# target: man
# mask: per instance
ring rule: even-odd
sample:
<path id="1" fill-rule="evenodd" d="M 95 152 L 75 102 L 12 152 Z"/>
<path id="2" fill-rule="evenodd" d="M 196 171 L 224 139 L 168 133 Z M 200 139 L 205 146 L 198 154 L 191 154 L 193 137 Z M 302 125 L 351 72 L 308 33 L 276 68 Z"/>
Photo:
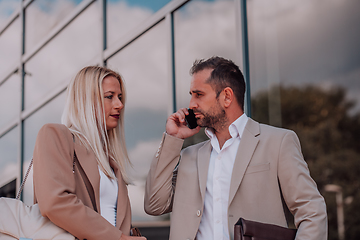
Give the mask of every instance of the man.
<path id="1" fill-rule="evenodd" d="M 192 130 L 186 126 L 185 117 L 188 113 L 187 109 L 181 109 L 167 118 L 166 130 L 158 150 L 152 162 L 146 184 L 145 197 L 145 210 L 148 214 L 157 215 L 172 212 L 170 232 L 170 240 L 183 239 L 212 240 L 233 239 L 234 225 L 240 217 L 250 220 L 274 224 L 287 227 L 289 223 L 289 211 L 293 214 L 295 226 L 298 230 L 296 240 L 316 240 L 327 239 L 327 223 L 326 206 L 323 198 L 318 191 L 316 184 L 310 176 L 307 165 L 302 156 L 299 140 L 294 132 L 257 123 L 244 114 L 244 103 L 245 83 L 241 70 L 231 61 L 216 56 L 206 60 L 196 61 L 191 70 L 192 77 L 190 89 L 191 98 L 189 106 L 194 112 L 199 126 Z M 210 140 L 182 149 L 183 139 L 196 134 L 203 126 Z"/>

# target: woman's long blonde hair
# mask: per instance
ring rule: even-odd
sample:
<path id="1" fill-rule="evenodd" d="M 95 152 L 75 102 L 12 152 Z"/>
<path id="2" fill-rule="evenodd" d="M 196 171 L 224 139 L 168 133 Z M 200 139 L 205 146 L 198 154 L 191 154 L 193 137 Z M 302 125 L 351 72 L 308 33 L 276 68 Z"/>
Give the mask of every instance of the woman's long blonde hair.
<path id="1" fill-rule="evenodd" d="M 131 164 L 127 153 L 125 141 L 124 130 L 125 89 L 122 77 L 114 71 L 104 67 L 94 66 L 88 66 L 79 71 L 73 80 L 69 83 L 67 91 L 67 97 L 64 111 L 61 119 L 63 124 L 67 126 L 72 133 L 77 136 L 86 147 L 94 152 L 100 169 L 110 178 L 116 179 L 109 163 L 109 158 L 113 159 L 119 166 L 123 178 L 126 182 L 130 182 L 126 173 L 126 165 Z M 112 76 L 118 79 L 121 88 L 122 96 L 122 102 L 124 107 L 120 112 L 119 122 L 117 126 L 109 131 L 106 130 L 106 124 L 104 112 L 104 98 L 102 86 L 103 79 L 108 76 Z"/>

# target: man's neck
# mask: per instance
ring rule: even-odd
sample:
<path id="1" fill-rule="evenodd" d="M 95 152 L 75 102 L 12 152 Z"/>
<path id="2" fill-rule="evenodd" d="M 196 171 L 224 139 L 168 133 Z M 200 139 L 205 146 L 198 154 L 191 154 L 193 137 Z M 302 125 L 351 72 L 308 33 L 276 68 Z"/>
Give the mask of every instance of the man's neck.
<path id="1" fill-rule="evenodd" d="M 229 121 L 226 122 L 228 123 L 224 125 L 219 129 L 214 129 L 214 132 L 218 140 L 220 149 L 222 149 L 223 146 L 227 140 L 231 138 L 231 136 L 229 130 L 229 126 L 235 121 L 242 115 L 243 115 L 243 112 L 241 112 L 241 113 L 233 115 L 234 116 L 230 117 Z"/>
<path id="2" fill-rule="evenodd" d="M 228 125 L 227 128 L 220 132 L 215 131 L 215 134 L 218 140 L 219 146 L 221 150 L 223 146 L 227 140 L 231 138 L 231 136 L 229 132 Z"/>

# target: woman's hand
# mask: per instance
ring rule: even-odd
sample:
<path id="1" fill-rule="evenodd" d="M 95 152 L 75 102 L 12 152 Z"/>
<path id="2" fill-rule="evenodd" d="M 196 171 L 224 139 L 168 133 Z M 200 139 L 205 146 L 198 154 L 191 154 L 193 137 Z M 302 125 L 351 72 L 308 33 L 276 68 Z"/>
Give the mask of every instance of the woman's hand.
<path id="1" fill-rule="evenodd" d="M 147 240 L 145 239 L 147 238 L 143 237 L 129 236 L 122 234 L 119 240 Z"/>

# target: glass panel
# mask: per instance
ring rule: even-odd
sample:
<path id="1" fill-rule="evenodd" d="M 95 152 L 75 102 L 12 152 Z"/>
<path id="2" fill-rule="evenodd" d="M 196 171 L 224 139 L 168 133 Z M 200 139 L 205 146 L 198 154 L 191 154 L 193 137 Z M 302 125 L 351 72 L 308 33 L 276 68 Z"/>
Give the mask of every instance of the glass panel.
<path id="1" fill-rule="evenodd" d="M 360 211 L 360 197 L 359 189 L 360 149 L 359 137 L 360 121 L 360 54 L 360 34 L 358 30 L 360 22 L 360 16 L 357 11 L 360 7 L 360 2 L 355 0 L 344 1 L 296 0 L 279 0 L 275 1 L 259 0 L 248 1 L 248 13 L 250 56 L 250 72 L 252 103 L 252 116 L 259 121 L 291 129 L 297 133 L 300 139 L 304 156 L 309 165 L 311 173 L 325 197 L 327 203 L 329 222 L 329 239 L 338 239 L 335 193 L 325 191 L 325 184 L 336 184 L 342 187 L 343 192 L 346 227 L 345 239 L 360 239 L 359 229 L 360 215 L 353 214 Z"/>
<path id="2" fill-rule="evenodd" d="M 118 39 L 125 36 L 128 32 L 142 23 L 157 11 L 172 0 L 154 0 L 150 1 L 138 0 L 108 0 L 106 5 L 107 11 L 107 33 L 108 41 L 109 45 L 113 44 Z"/>
<path id="3" fill-rule="evenodd" d="M 1 0 L 0 3 L 0 29 L 2 29 L 9 18 L 14 12 L 17 8 L 20 8 L 20 4 L 21 0 Z"/>
<path id="4" fill-rule="evenodd" d="M 165 24 L 161 22 L 108 61 L 108 66 L 113 69 L 118 71 L 124 78 L 126 83 L 127 94 L 125 116 L 125 129 L 127 146 L 130 158 L 134 166 L 133 171 L 131 171 L 135 184 L 129 186 L 129 193 L 131 200 L 133 216 L 133 221 L 141 221 L 152 218 L 143 211 L 143 198 L 145 181 L 150 165 L 151 160 L 161 140 L 162 134 L 165 130 L 165 124 L 167 117 L 168 104 L 170 104 L 168 93 L 168 83 L 167 72 L 168 60 L 166 39 L 165 37 L 168 33 L 165 28 Z"/>
<path id="5" fill-rule="evenodd" d="M 15 179 L 10 182 L 6 184 L 1 187 L 0 188 L 0 197 L 15 198 L 16 196 L 16 179 Z"/>
<path id="6" fill-rule="evenodd" d="M 25 77 L 25 109 L 37 102 L 41 101 L 47 93 L 65 82 L 67 82 L 84 66 L 91 62 L 99 51 L 101 45 L 100 28 L 100 20 L 98 7 L 93 3 L 67 27 L 38 53 L 26 63 L 25 68 L 27 73 Z"/>
<path id="7" fill-rule="evenodd" d="M 1 86 L 0 84 L 0 117 L 0 129 L 13 120 L 14 120 L 19 116 L 20 106 L 21 92 L 20 83 L 20 79 L 18 74 L 13 74 L 10 78 L 5 81 Z"/>
<path id="8" fill-rule="evenodd" d="M 188 3 L 174 13 L 175 41 L 175 52 L 176 88 L 177 108 L 188 107 L 190 97 L 189 93 L 190 83 L 190 78 L 189 71 L 195 59 L 207 58 L 216 55 L 231 59 L 236 63 L 237 54 L 235 50 L 236 46 L 235 13 L 233 0 L 219 0 L 215 1 L 201 0 L 196 0 Z"/>
<path id="9" fill-rule="evenodd" d="M 21 44 L 20 40 L 21 34 L 19 17 L 0 35 L 0 81 L 4 79 L 6 74 L 10 71 L 9 68 L 13 67 L 20 62 L 21 52 Z"/>
<path id="10" fill-rule="evenodd" d="M 18 127 L 16 127 L 4 135 L 0 137 L 0 187 L 8 183 L 14 179 L 16 179 L 19 173 L 18 158 L 18 150 L 19 136 Z"/>
<path id="11" fill-rule="evenodd" d="M 26 8 L 25 17 L 26 24 L 25 25 L 26 29 L 25 46 L 26 51 L 30 50 L 30 49 L 42 39 L 54 28 L 68 15 L 71 13 L 82 0 L 51 0 L 53 1 L 45 0 L 35 0 Z"/>
<path id="12" fill-rule="evenodd" d="M 24 154 L 23 152 L 24 160 L 23 171 L 26 172 L 33 154 L 36 138 L 38 132 L 43 125 L 47 123 L 60 123 L 63 110 L 66 98 L 66 92 L 63 92 L 53 100 L 40 109 L 33 114 L 24 121 Z M 23 191 L 23 199 L 26 204 L 32 204 L 33 200 L 33 189 L 32 172 L 32 168 Z"/>
<path id="13" fill-rule="evenodd" d="M 215 55 L 230 59 L 237 63 L 236 59 L 238 55 L 236 51 L 235 6 L 233 0 L 217 0 L 213 1 L 205 0 L 195 0 L 186 4 L 174 13 L 175 43 L 175 63 L 176 85 L 176 101 L 178 109 L 189 106 L 190 95 L 189 94 L 191 76 L 188 74 L 194 60 L 199 59 L 208 58 Z M 207 137 L 202 129 L 199 133 L 185 140 L 184 146 L 205 140 Z"/>

